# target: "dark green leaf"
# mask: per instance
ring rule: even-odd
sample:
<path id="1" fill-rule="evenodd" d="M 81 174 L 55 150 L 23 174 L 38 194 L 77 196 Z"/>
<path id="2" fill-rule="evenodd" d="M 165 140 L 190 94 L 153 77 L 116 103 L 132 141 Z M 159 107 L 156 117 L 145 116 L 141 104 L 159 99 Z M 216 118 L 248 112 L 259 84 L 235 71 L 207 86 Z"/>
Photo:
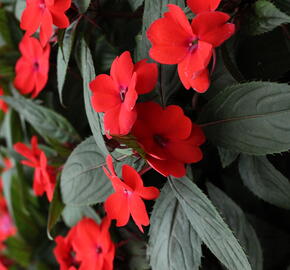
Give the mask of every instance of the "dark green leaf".
<path id="1" fill-rule="evenodd" d="M 101 152 L 105 156 L 107 156 L 109 152 L 108 152 L 103 136 L 102 131 L 101 118 L 101 114 L 94 111 L 91 104 L 91 92 L 89 88 L 89 84 L 95 77 L 95 71 L 92 57 L 89 49 L 83 38 L 81 41 L 81 66 L 83 78 L 84 95 L 86 114 L 95 140 Z"/>
<path id="2" fill-rule="evenodd" d="M 129 3 L 132 8 L 133 12 L 134 11 L 137 9 L 143 4 L 144 0 L 128 0 Z"/>
<path id="3" fill-rule="evenodd" d="M 71 125 L 64 117 L 57 113 L 49 109 L 37 104 L 33 101 L 25 98 L 19 95 L 15 97 L 6 96 L 2 98 L 14 109 L 28 122 L 29 122 L 38 133 L 45 138 L 56 140 L 60 143 L 65 143 L 74 142 L 79 140 L 79 136 Z"/>
<path id="4" fill-rule="evenodd" d="M 183 269 L 198 270 L 200 266 L 202 253 L 201 248 L 202 242 L 191 225 L 181 205 L 175 196 L 168 183 L 163 188 L 161 193 L 155 204 L 150 220 L 150 229 L 149 233 L 150 235 L 148 251 L 150 258 L 150 264 L 153 270 L 165 269 L 172 270 L 179 270 Z"/>
<path id="5" fill-rule="evenodd" d="M 30 246 L 27 245 L 21 238 L 17 237 L 10 237 L 6 240 L 7 250 L 7 256 L 10 260 L 11 259 L 19 264 L 26 269 L 29 265 L 31 260 L 31 256 L 33 251 Z"/>
<path id="6" fill-rule="evenodd" d="M 61 103 L 63 104 L 62 92 L 65 81 L 68 65 L 73 45 L 73 43 L 75 35 L 75 31 L 77 24 L 78 21 L 74 21 L 65 31 L 64 36 L 62 42 L 62 46 L 59 46 L 58 50 L 57 59 L 57 78 L 59 95 Z"/>
<path id="7" fill-rule="evenodd" d="M 89 217 L 93 219 L 98 223 L 102 222 L 101 221 L 100 217 L 98 215 L 92 207 L 88 206 L 80 206 L 66 205 L 62 213 L 62 216 L 65 223 L 68 227 L 72 227 L 76 225 L 78 221 L 82 219 L 84 217 Z"/>
<path id="8" fill-rule="evenodd" d="M 58 179 L 54 192 L 53 196 L 53 200 L 51 202 L 49 207 L 49 211 L 47 225 L 47 234 L 49 239 L 53 241 L 53 237 L 51 235 L 51 231 L 54 226 L 57 222 L 63 210 L 64 206 L 64 205 L 61 198 L 60 189 L 60 179 Z"/>
<path id="9" fill-rule="evenodd" d="M 290 104 L 288 101 L 290 97 L 290 87 L 286 84 L 282 84 L 266 82 L 252 82 L 237 85 L 227 88 L 216 96 L 214 99 L 210 100 L 201 113 L 200 122 L 205 124 L 202 125 L 207 138 L 217 145 L 235 152 L 240 152 L 255 155 L 262 155 L 287 151 L 290 147 Z"/>
<path id="10" fill-rule="evenodd" d="M 275 5 L 282 11 L 288 14 L 289 16 L 290 14 L 290 0 L 274 0 Z"/>
<path id="11" fill-rule="evenodd" d="M 11 45 L 12 44 L 12 40 L 10 34 L 10 30 L 9 26 L 8 19 L 6 12 L 7 11 L 2 8 L 0 8 L 0 34 L 2 38 L 3 38 L 7 45 Z"/>
<path id="12" fill-rule="evenodd" d="M 266 157 L 256 157 L 244 155 L 241 155 L 239 164 L 239 168 L 240 174 L 244 184 L 256 195 L 260 198 L 267 202 L 272 204 L 286 209 L 290 209 L 290 185 L 289 180 L 285 177 L 277 170 L 274 167 L 267 159 Z"/>
<path id="13" fill-rule="evenodd" d="M 95 142 L 93 137 L 90 137 L 76 147 L 66 162 L 64 166 L 61 178 L 61 190 L 63 202 L 68 205 L 80 206 L 87 205 L 91 205 L 105 201 L 105 199 L 113 192 L 111 182 L 104 173 L 102 167 L 106 164 L 103 156 Z M 120 172 L 122 164 L 128 164 L 134 167 L 137 171 L 142 168 L 144 164 L 144 160 L 137 161 L 137 159 L 132 156 L 125 156 L 121 157 L 118 154 L 120 162 L 115 162 L 115 167 L 117 172 Z"/>
<path id="14" fill-rule="evenodd" d="M 272 30 L 278 26 L 282 24 L 289 23 L 290 21 L 290 17 L 286 14 L 279 10 L 274 4 L 267 0 L 259 0 L 254 3 L 252 9 L 253 7 L 254 14 L 253 14 L 248 18 L 249 22 L 249 33 L 255 35 L 262 34 L 264 33 Z"/>
<path id="15" fill-rule="evenodd" d="M 225 168 L 235 161 L 239 154 L 239 153 L 231 151 L 227 149 L 221 148 L 223 147 L 218 147 L 218 150 L 220 158 L 222 165 L 223 168 Z"/>
<path id="16" fill-rule="evenodd" d="M 91 2 L 91 0 L 73 0 L 73 1 L 75 4 L 79 9 L 81 13 L 85 13 L 87 10 Z"/>
<path id="17" fill-rule="evenodd" d="M 233 231 L 247 254 L 253 270 L 263 270 L 263 256 L 261 246 L 258 238 L 254 229 L 247 219 L 243 211 L 235 202 L 219 189 L 208 182 L 207 186 L 210 198 L 215 206 L 221 213 L 225 220 L 229 226 Z"/>
<path id="18" fill-rule="evenodd" d="M 230 270 L 250 270 L 251 267 L 247 258 L 242 248 L 233 234 L 210 201 L 197 186 L 186 177 L 180 178 L 179 179 L 170 177 L 169 181 L 171 188 L 174 192 L 193 228 L 204 243 L 219 260 Z"/>

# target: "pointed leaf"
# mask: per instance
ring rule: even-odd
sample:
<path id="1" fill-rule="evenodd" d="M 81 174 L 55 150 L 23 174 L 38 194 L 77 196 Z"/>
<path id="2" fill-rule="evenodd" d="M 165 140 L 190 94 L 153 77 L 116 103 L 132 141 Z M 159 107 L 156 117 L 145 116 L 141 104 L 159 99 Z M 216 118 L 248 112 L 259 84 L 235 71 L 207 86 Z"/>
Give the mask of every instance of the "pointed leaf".
<path id="1" fill-rule="evenodd" d="M 221 190 L 216 187 L 212 184 L 208 182 L 207 186 L 210 198 L 215 206 L 220 211 L 226 222 L 233 231 L 247 254 L 253 270 L 263 270 L 263 258 L 262 249 L 258 238 L 254 229 L 247 219 L 245 214 L 241 208 L 230 198 Z"/>
<path id="2" fill-rule="evenodd" d="M 189 178 L 185 177 L 177 179 L 178 178 L 169 177 L 169 181 L 171 188 L 174 192 L 193 228 L 204 243 L 219 260 L 223 264 L 230 270 L 250 270 L 251 267 L 247 258 L 242 248 L 233 234 L 221 217 L 211 202 L 206 196 Z"/>
<path id="3" fill-rule="evenodd" d="M 244 184 L 256 195 L 260 198 L 267 202 L 272 204 L 286 209 L 290 209 L 290 184 L 288 179 L 284 176 L 270 163 L 266 157 L 258 157 L 243 155 L 241 155 L 239 163 L 239 171 Z"/>
<path id="4" fill-rule="evenodd" d="M 96 142 L 104 157 L 106 157 L 109 153 L 105 144 L 104 138 L 102 133 L 101 114 L 94 111 L 91 104 L 91 96 L 92 94 L 89 88 L 89 84 L 95 77 L 95 71 L 92 57 L 89 49 L 83 38 L 81 41 L 81 65 L 83 80 L 85 107 L 88 120 L 94 137 Z"/>
<path id="5" fill-rule="evenodd" d="M 189 269 L 194 270 L 198 270 L 200 266 L 202 253 L 201 248 L 201 241 L 191 225 L 181 205 L 175 196 L 168 183 L 163 188 L 161 193 L 155 204 L 150 220 L 150 229 L 149 233 L 150 235 L 148 251 L 150 258 L 150 263 L 153 270 L 163 269 L 174 270 Z"/>
<path id="6" fill-rule="evenodd" d="M 200 121 L 207 138 L 217 145 L 235 152 L 240 152 L 255 155 L 262 155 L 287 151 L 290 147 L 290 104 L 288 101 L 290 98 L 290 86 L 286 84 L 273 83 L 267 82 L 252 82 L 248 83 L 238 84 L 225 89 L 214 98 L 209 101 L 201 113 Z"/>

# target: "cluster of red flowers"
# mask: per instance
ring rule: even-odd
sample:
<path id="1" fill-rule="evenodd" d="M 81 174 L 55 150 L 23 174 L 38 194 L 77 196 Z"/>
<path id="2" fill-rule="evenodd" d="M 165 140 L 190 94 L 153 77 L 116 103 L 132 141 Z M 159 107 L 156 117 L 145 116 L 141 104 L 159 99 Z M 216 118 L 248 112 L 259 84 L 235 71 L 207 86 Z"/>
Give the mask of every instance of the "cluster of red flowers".
<path id="1" fill-rule="evenodd" d="M 66 237 L 60 236 L 56 237 L 55 242 L 56 240 L 57 245 L 54 251 L 56 258 L 60 265 L 60 270 L 113 270 L 113 261 L 115 253 L 115 246 L 110 237 L 109 229 L 110 225 L 110 220 L 106 218 L 103 219 L 101 224 L 99 225 L 93 220 L 89 218 L 84 218 L 76 224 L 69 232 Z"/>
<path id="2" fill-rule="evenodd" d="M 147 31 L 147 35 L 152 44 L 149 54 L 156 61 L 163 64 L 178 64 L 178 72 L 181 82 L 187 90 L 191 87 L 198 92 L 205 92 L 209 87 L 210 81 L 209 76 L 209 72 L 207 67 L 212 56 L 214 48 L 219 46 L 234 34 L 235 29 L 235 25 L 227 22 L 231 17 L 226 13 L 215 11 L 221 0 L 187 0 L 187 4 L 192 11 L 196 15 L 190 24 L 181 8 L 175 5 L 168 5 L 169 11 L 164 14 L 164 18 L 159 19 L 154 22 Z"/>
<path id="3" fill-rule="evenodd" d="M 141 151 L 149 166 L 165 176 L 183 177 L 186 173 L 186 164 L 200 161 L 203 155 L 200 147 L 205 141 L 205 137 L 200 127 L 192 122 L 178 105 L 161 106 L 154 102 L 137 103 L 138 96 L 149 93 L 154 89 L 158 79 L 157 63 L 149 63 L 144 59 L 134 64 L 130 54 L 127 50 L 113 61 L 109 74 L 99 74 L 89 85 L 92 92 L 91 104 L 95 111 L 104 113 L 104 127 L 108 138 L 122 139 L 122 136 L 130 134 L 139 147 L 135 152 Z M 169 10 L 159 19 L 152 23 L 147 32 L 147 37 L 151 42 L 150 57 L 161 64 L 178 65 L 178 73 L 183 86 L 187 89 L 192 88 L 198 92 L 205 92 L 209 87 L 210 83 L 208 67 L 216 48 L 233 35 L 235 28 L 234 24 L 229 23 L 230 16 L 216 10 L 221 0 L 187 0 L 187 4 L 196 16 L 190 22 L 181 8 L 175 5 L 168 5 Z M 159 190 L 153 186 L 145 187 L 139 173 L 129 165 L 122 165 L 122 177 L 118 177 L 114 169 L 112 156 L 107 156 L 107 167 L 102 168 L 111 182 L 115 192 L 108 197 L 103 206 L 107 214 L 100 225 L 91 219 L 85 218 L 78 222 L 65 237 L 59 235 L 55 240 L 58 246 L 53 250 L 61 270 L 112 270 L 115 251 L 115 246 L 110 237 L 109 228 L 112 220 L 116 220 L 116 226 L 125 226 L 131 217 L 142 233 L 144 226 L 148 226 L 150 222 L 144 201 L 156 199 L 159 195 Z M 16 65 L 16 76 L 13 85 L 23 94 L 31 94 L 32 99 L 37 97 L 48 81 L 50 46 L 49 42 L 53 33 L 53 25 L 62 28 L 68 27 L 69 21 L 65 13 L 70 7 L 72 0 L 26 0 L 27 5 L 21 17 L 21 28 L 26 32 L 19 46 L 21 56 Z M 27 158 L 20 163 L 34 168 L 33 188 L 35 195 L 40 196 L 46 193 L 47 198 L 51 202 L 56 182 L 56 168 L 50 165 L 44 152 L 39 148 L 36 135 L 31 140 L 31 147 L 19 142 L 14 145 L 15 151 Z M 15 233 L 3 196 L 0 193 L 0 244 L 9 236 Z M 7 112 L 7 105 L 2 100 L 0 109 Z M 38 38 L 31 36 L 38 32 Z M 4 90 L 0 87 L 0 96 Z"/>
<path id="4" fill-rule="evenodd" d="M 45 192 L 49 201 L 51 201 L 53 197 L 53 194 L 56 182 L 56 169 L 48 164 L 46 155 L 38 146 L 38 141 L 36 136 L 33 136 L 31 140 L 31 148 L 24 144 L 19 142 L 14 145 L 14 150 L 28 159 L 21 161 L 22 164 L 31 167 L 35 168 L 34 175 L 33 188 L 35 195 L 40 196 Z"/>
<path id="5" fill-rule="evenodd" d="M 16 234 L 16 229 L 14 225 L 11 217 L 8 210 L 6 201 L 3 194 L 3 181 L 1 177 L 0 178 L 0 251 L 2 251 L 6 248 L 4 242 L 7 238 Z M 10 159 L 9 158 L 5 158 L 3 159 L 4 165 L 5 166 L 1 169 L 2 173 L 12 168 L 12 163 Z M 5 270 L 7 269 L 5 265 L 1 262 L 3 258 L 0 258 L 0 270 Z"/>
<path id="6" fill-rule="evenodd" d="M 48 78 L 49 64 L 50 48 L 49 39 L 51 38 L 53 31 L 53 24 L 60 28 L 65 28 L 69 26 L 69 21 L 64 12 L 69 9 L 71 4 L 71 0 L 26 0 L 26 7 L 21 18 L 21 28 L 26 31 L 25 35 L 19 45 L 19 48 L 22 55 L 16 65 L 16 77 L 14 81 L 14 86 L 23 94 L 32 94 L 32 98 L 36 97 L 46 85 Z M 39 40 L 30 36 L 37 32 L 39 30 Z"/>

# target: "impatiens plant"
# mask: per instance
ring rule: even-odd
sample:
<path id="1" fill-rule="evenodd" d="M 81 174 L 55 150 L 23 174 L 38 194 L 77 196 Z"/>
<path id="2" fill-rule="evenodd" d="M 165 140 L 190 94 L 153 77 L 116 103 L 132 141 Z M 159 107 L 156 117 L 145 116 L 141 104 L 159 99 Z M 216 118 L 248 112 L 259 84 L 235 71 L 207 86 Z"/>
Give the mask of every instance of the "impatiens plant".
<path id="1" fill-rule="evenodd" d="M 290 28 L 290 0 L 284 0 L 84 0 L 0 0 L 0 270 L 21 270 L 25 269 L 46 270 L 211 270 L 285 270 L 290 268 L 290 185 L 289 181 L 290 117 Z"/>

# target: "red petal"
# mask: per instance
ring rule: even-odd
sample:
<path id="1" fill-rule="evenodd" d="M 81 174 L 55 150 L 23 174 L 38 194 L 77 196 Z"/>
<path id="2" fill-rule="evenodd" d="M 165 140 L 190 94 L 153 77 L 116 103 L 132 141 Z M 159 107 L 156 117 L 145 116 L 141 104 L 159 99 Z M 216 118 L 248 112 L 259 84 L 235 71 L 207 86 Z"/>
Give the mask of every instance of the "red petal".
<path id="1" fill-rule="evenodd" d="M 192 124 L 192 129 L 190 137 L 186 140 L 190 141 L 191 144 L 194 145 L 198 146 L 204 143 L 206 140 L 205 136 L 202 130 L 197 124 L 193 123 Z"/>
<path id="2" fill-rule="evenodd" d="M 104 207 L 110 219 L 116 219 L 117 221 L 117 226 L 123 226 L 127 224 L 130 216 L 128 204 L 128 197 L 123 194 L 125 193 L 118 192 L 113 194 L 108 197 L 104 204 Z"/>
<path id="3" fill-rule="evenodd" d="M 187 141 L 178 141 L 174 142 L 170 142 L 166 147 L 172 158 L 179 161 L 183 163 L 192 163 L 200 161 L 202 158 L 202 154 L 201 150 L 197 147 L 191 144 Z"/>
<path id="4" fill-rule="evenodd" d="M 165 176 L 166 177 L 170 175 L 171 175 L 178 178 L 181 177 L 183 177 L 186 173 L 185 167 L 184 163 L 174 160 L 159 160 L 149 156 L 146 158 L 150 166 L 161 174 Z"/>
<path id="5" fill-rule="evenodd" d="M 208 64 L 212 55 L 212 45 L 208 43 L 202 41 L 198 41 L 198 44 L 196 49 L 195 49 L 193 53 L 187 55 L 187 56 L 182 62 L 178 64 L 178 73 L 181 80 L 185 87 L 185 88 L 189 89 L 189 85 L 191 81 L 191 79 L 194 75 L 194 73 L 205 68 Z"/>
<path id="6" fill-rule="evenodd" d="M 112 176 L 117 176 L 114 169 L 113 163 L 113 159 L 111 155 L 107 155 L 106 159 L 106 163 L 109 170 Z"/>
<path id="7" fill-rule="evenodd" d="M 132 188 L 133 192 L 134 191 L 143 187 L 143 182 L 140 176 L 136 170 L 130 166 L 126 164 L 122 166 L 122 178 L 127 185 Z"/>
<path id="8" fill-rule="evenodd" d="M 33 191 L 34 190 L 35 195 L 39 196 L 43 195 L 44 191 L 45 193 L 44 182 L 43 184 L 41 175 L 41 170 L 40 168 L 36 168 L 34 172 Z"/>
<path id="9" fill-rule="evenodd" d="M 230 18 L 228 14 L 221 12 L 205 12 L 196 16 L 192 21 L 192 26 L 193 30 L 197 35 L 199 39 L 211 44 L 215 47 L 220 46 L 222 43 L 233 35 L 235 30 L 235 25 L 227 22 Z"/>
<path id="10" fill-rule="evenodd" d="M 164 14 L 164 18 L 159 19 L 153 22 L 147 31 L 147 37 L 151 42 L 153 46 L 150 50 L 149 55 L 155 60 L 161 63 L 166 64 L 176 64 L 184 59 L 188 52 L 188 44 L 196 37 L 193 33 L 189 23 L 184 13 L 181 8 L 175 5 L 168 5 L 169 11 Z"/>
<path id="11" fill-rule="evenodd" d="M 44 47 L 47 43 L 52 35 L 53 30 L 52 27 L 53 23 L 52 21 L 52 17 L 49 11 L 47 10 L 45 10 L 45 12 L 43 16 L 40 28 L 40 41 L 42 46 Z"/>
<path id="12" fill-rule="evenodd" d="M 42 17 L 43 16 L 42 13 L 41 9 L 39 9 L 39 3 L 38 5 L 37 1 L 32 1 L 31 4 L 27 4 L 27 6 L 23 12 L 21 18 L 21 20 L 20 25 L 21 29 L 25 30 L 28 32 L 26 34 L 29 36 L 36 32 L 39 27 L 41 23 Z"/>
<path id="13" fill-rule="evenodd" d="M 148 226 L 150 222 L 149 219 L 145 205 L 141 198 L 138 195 L 132 194 L 129 199 L 129 209 L 133 219 L 136 224 L 142 233 L 143 231 L 142 225 L 147 226 Z"/>
<path id="14" fill-rule="evenodd" d="M 14 150 L 28 159 L 28 160 L 35 161 L 35 157 L 34 154 L 31 149 L 24 144 L 19 142 L 15 144 L 14 143 L 13 149 L 14 147 Z"/>
<path id="15" fill-rule="evenodd" d="M 143 187 L 142 190 L 138 191 L 139 196 L 147 200 L 151 200 L 155 199 L 159 197 L 160 192 L 157 188 L 153 187 Z"/>
<path id="16" fill-rule="evenodd" d="M 95 111 L 98 112 L 105 112 L 115 107 L 121 103 L 120 93 L 115 82 L 114 82 L 110 76 L 103 74 L 96 76 L 96 78 L 92 81 L 91 81 L 89 85 L 91 90 L 93 93 L 91 101 L 92 101 L 92 105 Z"/>
<path id="17" fill-rule="evenodd" d="M 138 96 L 138 95 L 135 89 L 136 83 L 136 73 L 134 73 L 131 79 L 130 84 L 129 83 L 128 89 L 125 95 L 125 100 L 124 98 L 123 105 L 121 105 L 126 107 L 126 110 L 131 111 L 134 109 Z"/>
<path id="18" fill-rule="evenodd" d="M 203 12 L 208 11 L 212 11 L 216 10 L 219 5 L 221 0 L 187 0 L 187 4 L 193 13 L 197 14 Z"/>
<path id="19" fill-rule="evenodd" d="M 134 67 L 134 71 L 137 75 L 136 90 L 139 94 L 144 94 L 149 92 L 153 90 L 157 82 L 158 76 L 158 71 L 157 64 L 153 63 L 147 63 L 145 59 L 136 63 Z"/>
<path id="20" fill-rule="evenodd" d="M 53 9 L 50 10 L 52 16 L 53 24 L 60 28 L 66 28 L 68 27 L 70 23 L 69 20 L 66 15 L 65 15 L 63 11 L 60 11 Z"/>
<path id="21" fill-rule="evenodd" d="M 69 9 L 71 5 L 71 0 L 54 0 L 53 7 L 49 9 L 52 10 L 56 10 L 64 12 L 65 11 Z"/>
<path id="22" fill-rule="evenodd" d="M 128 87 L 131 81 L 132 76 L 134 68 L 134 63 L 133 65 L 132 59 L 129 52 L 127 51 L 126 51 L 123 53 L 113 61 L 110 72 L 110 74 L 115 82 L 116 82 L 120 88 L 120 86 L 125 88 Z"/>
<path id="23" fill-rule="evenodd" d="M 200 72 L 196 72 L 195 76 L 194 74 L 193 76 L 191 80 L 190 79 L 190 84 L 192 88 L 196 91 L 200 93 L 203 93 L 209 88 L 210 84 L 209 74 L 208 69 L 206 69 Z"/>

